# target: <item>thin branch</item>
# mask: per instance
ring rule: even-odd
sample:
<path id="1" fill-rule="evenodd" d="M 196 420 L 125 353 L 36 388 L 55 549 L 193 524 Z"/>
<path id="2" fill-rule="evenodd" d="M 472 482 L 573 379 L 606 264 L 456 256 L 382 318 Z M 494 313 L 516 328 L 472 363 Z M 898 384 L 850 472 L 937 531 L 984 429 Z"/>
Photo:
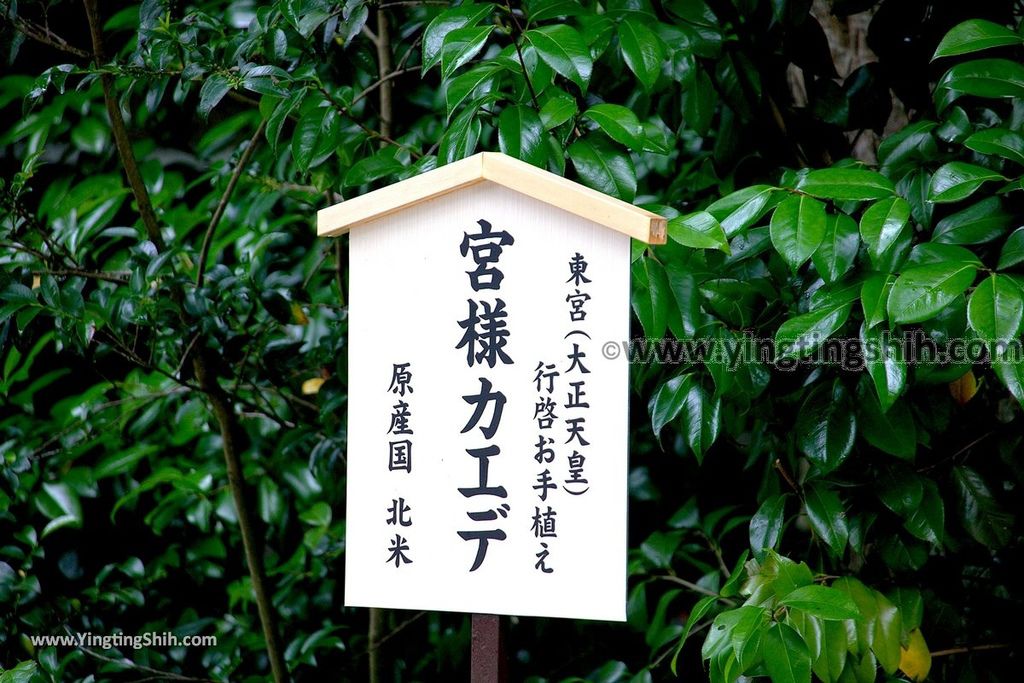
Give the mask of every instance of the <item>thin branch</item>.
<path id="1" fill-rule="evenodd" d="M 540 110 L 540 107 L 537 95 L 528 72 L 519 42 L 519 38 L 513 38 L 513 43 L 520 62 L 525 80 L 535 109 Z M 524 30 L 512 8 L 510 3 L 506 3 L 506 7 L 511 18 L 518 32 L 520 37 L 524 34 Z"/>
<path id="2" fill-rule="evenodd" d="M 985 644 L 973 646 L 964 646 L 935 651 L 930 653 L 931 658 L 978 652 L 997 650 L 1010 648 L 1012 645 L 1005 643 L 999 643 L 995 644 Z"/>
<path id="3" fill-rule="evenodd" d="M 39 275 L 47 274 L 50 275 L 68 277 L 81 277 L 120 284 L 126 284 L 131 274 L 130 272 L 122 271 L 104 272 L 92 271 L 76 268 L 67 268 L 63 269 L 58 269 L 37 271 L 33 271 L 34 274 Z"/>
<path id="4" fill-rule="evenodd" d="M 388 633 L 379 639 L 376 643 L 376 648 L 379 648 L 392 638 L 397 635 L 408 627 L 427 614 L 427 611 L 421 611 L 404 621 L 394 628 Z M 368 654 L 373 651 L 369 646 L 364 654 Z"/>
<path id="5" fill-rule="evenodd" d="M 160 680 L 178 681 L 184 683 L 219 683 L 213 679 L 199 678 L 159 670 L 133 662 L 125 657 L 117 658 L 107 656 L 88 648 L 82 647 L 79 649 L 95 659 L 125 667 L 150 675 L 151 679 Z"/>
<path id="6" fill-rule="evenodd" d="M 267 121 L 263 119 L 250 139 L 248 145 L 243 152 L 232 174 L 207 227 L 201 247 L 197 269 L 196 285 L 201 287 L 204 277 L 209 253 L 212 243 L 212 237 L 224 213 L 241 175 L 251 159 L 260 138 L 263 134 Z"/>
<path id="7" fill-rule="evenodd" d="M 733 600 L 723 597 L 717 592 L 703 587 L 674 575 L 665 574 L 654 576 L 656 578 L 678 584 L 693 592 L 708 596 L 717 598 L 728 604 L 736 604 Z"/>
<path id="8" fill-rule="evenodd" d="M 15 29 L 34 40 L 57 50 L 81 59 L 89 59 L 92 55 L 88 52 L 71 44 L 51 30 L 46 26 L 39 25 L 20 17 L 15 17 L 13 22 Z M 7 8 L 7 2 L 3 6 Z"/>
<path id="9" fill-rule="evenodd" d="M 141 176 L 123 118 L 114 91 L 114 76 L 105 73 L 100 76 L 107 110 L 111 123 L 114 140 L 149 239 L 160 251 L 164 251 L 165 247 L 148 191 Z M 93 48 L 93 56 L 98 66 L 105 61 L 101 23 L 97 6 L 97 0 L 83 0 L 91 35 Z"/>
<path id="10" fill-rule="evenodd" d="M 379 79 L 356 95 L 349 106 L 353 106 L 365 97 L 373 92 L 392 79 L 407 73 L 420 71 L 421 66 L 417 65 L 406 69 L 399 69 L 391 72 Z"/>

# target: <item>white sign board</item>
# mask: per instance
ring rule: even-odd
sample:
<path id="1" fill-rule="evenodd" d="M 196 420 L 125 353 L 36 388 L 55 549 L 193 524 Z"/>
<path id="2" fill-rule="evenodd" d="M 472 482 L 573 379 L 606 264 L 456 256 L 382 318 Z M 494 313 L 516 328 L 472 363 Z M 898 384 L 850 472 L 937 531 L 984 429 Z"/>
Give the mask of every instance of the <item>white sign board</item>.
<path id="1" fill-rule="evenodd" d="M 626 619 L 628 363 L 604 358 L 601 345 L 629 338 L 630 237 L 491 182 L 482 182 L 403 209 L 352 229 L 350 241 L 349 383 L 346 573 L 345 603 L 355 606 L 614 620 Z"/>

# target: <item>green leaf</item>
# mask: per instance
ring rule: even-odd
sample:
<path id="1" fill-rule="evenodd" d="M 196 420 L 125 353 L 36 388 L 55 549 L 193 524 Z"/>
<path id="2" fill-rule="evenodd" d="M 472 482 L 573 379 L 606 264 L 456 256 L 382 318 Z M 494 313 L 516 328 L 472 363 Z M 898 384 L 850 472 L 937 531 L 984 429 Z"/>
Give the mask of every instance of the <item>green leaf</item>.
<path id="1" fill-rule="evenodd" d="M 717 438 L 720 427 L 720 398 L 710 397 L 701 385 L 698 377 L 693 374 L 684 375 L 684 380 L 680 387 L 683 397 L 682 424 L 687 443 L 700 464 L 704 455 Z"/>
<path id="2" fill-rule="evenodd" d="M 707 210 L 694 213 L 670 219 L 667 228 L 668 237 L 674 241 L 685 246 L 702 249 L 717 249 L 730 254 L 728 240 L 724 231 L 718 221 Z"/>
<path id="3" fill-rule="evenodd" d="M 847 593 L 831 588 L 815 584 L 797 588 L 779 600 L 779 604 L 799 609 L 824 620 L 856 620 L 860 619 L 860 613 L 852 598 Z"/>
<path id="4" fill-rule="evenodd" d="M 797 189 L 816 197 L 839 200 L 867 200 L 888 198 L 894 194 L 895 189 L 891 181 L 877 172 L 854 168 L 830 168 L 811 171 L 801 178 L 797 185 Z"/>
<path id="5" fill-rule="evenodd" d="M 636 172 L 630 157 L 601 139 L 582 138 L 570 145 L 568 152 L 576 171 L 583 183 L 596 190 L 629 202 L 635 198 L 637 183 Z"/>
<path id="6" fill-rule="evenodd" d="M 576 83 L 582 91 L 586 91 L 590 79 L 593 64 L 588 48 L 579 33 L 568 25 L 556 24 L 529 30 L 523 35 L 537 51 L 543 61 L 564 77 Z"/>
<path id="7" fill-rule="evenodd" d="M 694 625 L 707 614 L 717 601 L 716 596 L 706 596 L 697 602 L 691 610 L 683 629 L 673 655 L 670 666 L 673 673 L 675 676 L 679 656 L 688 637 L 692 630 Z"/>
<path id="8" fill-rule="evenodd" d="M 402 171 L 406 166 L 387 152 L 382 152 L 362 159 L 352 166 L 345 175 L 344 185 L 348 187 L 363 185 Z"/>
<path id="9" fill-rule="evenodd" d="M 441 48 L 441 62 L 443 78 L 447 79 L 451 77 L 458 68 L 475 57 L 482 49 L 495 26 L 470 27 L 455 29 L 445 35 Z"/>
<path id="10" fill-rule="evenodd" d="M 892 286 L 897 276 L 889 274 L 875 274 L 865 279 L 862 286 L 860 298 L 864 317 L 864 322 L 869 330 L 887 319 L 887 300 Z"/>
<path id="11" fill-rule="evenodd" d="M 860 229 L 861 235 L 868 247 L 869 253 L 874 261 L 896 241 L 900 233 L 909 222 L 911 210 L 909 204 L 899 196 L 879 201 L 871 205 L 863 214 L 860 223 Z"/>
<path id="12" fill-rule="evenodd" d="M 227 77 L 221 74 L 213 74 L 205 81 L 200 89 L 199 100 L 197 111 L 203 119 L 207 118 L 212 109 L 219 103 L 231 88 L 231 84 Z"/>
<path id="13" fill-rule="evenodd" d="M 1012 30 L 1003 26 L 987 20 L 975 18 L 963 22 L 955 26 L 943 37 L 932 58 L 933 59 L 970 53 L 1001 46 L 1018 45 L 1022 44 L 1022 37 Z"/>
<path id="14" fill-rule="evenodd" d="M 856 422 L 848 394 L 842 382 L 837 379 L 832 384 L 818 383 L 801 406 L 795 425 L 797 443 L 802 452 L 816 465 L 822 474 L 827 474 L 840 465 L 851 452 L 856 437 Z"/>
<path id="15" fill-rule="evenodd" d="M 964 527 L 975 540 L 989 548 L 1000 548 L 1006 545 L 1012 537 L 1013 516 L 1002 509 L 995 500 L 990 490 L 981 477 L 976 471 L 966 466 L 955 466 L 952 471 L 958 495 L 958 511 Z"/>
<path id="16" fill-rule="evenodd" d="M 826 216 L 824 204 L 810 197 L 799 195 L 794 195 L 782 201 L 775 210 L 770 221 L 770 233 L 772 244 L 794 272 L 809 259 L 824 239 L 826 228 Z"/>
<path id="17" fill-rule="evenodd" d="M 660 438 L 660 434 L 664 426 L 676 418 L 684 405 L 686 396 L 683 390 L 683 385 L 686 375 L 680 375 L 669 380 L 660 386 L 652 398 L 649 406 L 655 439 Z"/>
<path id="18" fill-rule="evenodd" d="M 934 316 L 968 288 L 974 281 L 976 270 L 975 265 L 960 263 L 934 263 L 914 267 L 906 270 L 894 283 L 887 303 L 887 308 L 891 321 L 898 323 L 912 323 L 921 322 Z"/>
<path id="19" fill-rule="evenodd" d="M 838 494 L 820 482 L 815 482 L 805 488 L 805 506 L 809 521 L 814 532 L 826 545 L 834 557 L 841 557 L 849 539 L 849 530 L 846 519 L 846 514 Z"/>
<path id="20" fill-rule="evenodd" d="M 473 26 L 491 13 L 495 7 L 491 4 L 485 4 L 479 5 L 470 3 L 444 11 L 432 20 L 427 26 L 423 34 L 422 51 L 422 69 L 424 73 L 440 62 L 443 45 L 448 34 L 455 30 Z"/>
<path id="21" fill-rule="evenodd" d="M 449 118 L 462 102 L 479 90 L 481 95 L 490 90 L 501 69 L 497 65 L 490 63 L 485 63 L 470 70 L 446 82 L 447 86 L 445 93 L 447 112 Z"/>
<path id="22" fill-rule="evenodd" d="M 655 259 L 646 257 L 637 260 L 632 267 L 633 286 L 631 290 L 632 306 L 648 340 L 660 339 L 664 334 L 669 320 L 669 310 L 673 303 L 673 296 L 664 267 Z"/>
<path id="23" fill-rule="evenodd" d="M 781 537 L 784 520 L 785 503 L 787 496 L 783 495 L 777 495 L 767 498 L 761 505 L 749 522 L 749 538 L 751 547 L 757 556 L 761 555 L 764 550 L 776 548 Z"/>
<path id="24" fill-rule="evenodd" d="M 42 530 L 40 537 L 45 538 L 52 533 L 60 529 L 68 527 L 78 528 L 82 526 L 83 518 L 83 512 L 78 493 L 67 484 L 62 482 L 43 483 L 43 489 L 35 498 L 36 508 L 51 520 Z"/>
<path id="25" fill-rule="evenodd" d="M 816 269 L 825 281 L 830 283 L 835 282 L 848 272 L 852 266 L 860 245 L 860 240 L 857 223 L 846 214 L 827 214 L 824 236 L 820 244 L 812 255 L 812 261 Z"/>
<path id="26" fill-rule="evenodd" d="M 1005 176 L 980 166 L 964 162 L 956 161 L 942 165 L 932 176 L 929 188 L 928 200 L 936 203 L 961 201 L 971 195 L 987 181 L 996 180 L 1006 180 Z"/>
<path id="27" fill-rule="evenodd" d="M 869 389 L 865 390 L 862 385 L 858 392 L 858 423 L 861 435 L 873 446 L 891 455 L 905 459 L 912 459 L 916 453 L 917 439 L 914 419 L 904 401 L 893 399 L 884 413 L 877 397 L 877 392 Z"/>
<path id="28" fill-rule="evenodd" d="M 847 659 L 848 649 L 848 635 L 844 623 L 833 621 L 826 621 L 821 624 L 821 641 L 820 654 L 813 663 L 813 672 L 825 683 L 835 683 L 839 680 Z"/>
<path id="29" fill-rule="evenodd" d="M 865 321 L 861 328 L 860 337 L 863 349 L 866 369 L 874 385 L 882 413 L 886 412 L 905 389 L 907 378 L 907 369 L 900 345 L 891 342 L 888 332 L 880 328 L 870 329 Z"/>
<path id="30" fill-rule="evenodd" d="M 646 24 L 632 18 L 627 17 L 619 25 L 618 32 L 620 48 L 625 62 L 629 68 L 636 76 L 646 90 L 651 91 L 660 74 L 662 66 L 665 60 L 665 50 L 661 40 Z"/>
<path id="31" fill-rule="evenodd" d="M 875 620 L 871 627 L 873 631 L 871 649 L 877 658 L 884 671 L 889 674 L 894 674 L 899 667 L 900 661 L 900 646 L 902 630 L 902 621 L 899 609 L 894 605 L 883 595 L 877 591 L 871 590 L 872 596 L 875 601 Z"/>
<path id="32" fill-rule="evenodd" d="M 719 220 L 727 236 L 731 238 L 745 230 L 755 223 L 771 208 L 773 199 L 780 194 L 777 188 L 765 185 L 753 185 L 734 192 L 712 203 L 706 210 Z"/>
<path id="33" fill-rule="evenodd" d="M 992 360 L 992 367 L 996 374 L 1004 385 L 1024 408 L 1024 359 L 1012 349 L 1008 348 L 998 352 Z"/>
<path id="34" fill-rule="evenodd" d="M 548 91 L 556 90 L 555 94 L 551 95 L 542 106 L 539 115 L 545 130 L 550 130 L 570 120 L 578 110 L 575 99 L 567 93 L 557 89 L 552 88 Z"/>
<path id="35" fill-rule="evenodd" d="M 992 274 L 978 284 L 968 300 L 967 316 L 971 327 L 989 346 L 991 352 L 994 344 L 1006 343 L 1017 337 L 1024 319 L 1024 296 L 1019 287 L 1005 275 Z"/>
<path id="36" fill-rule="evenodd" d="M 924 494 L 920 505 L 913 509 L 904 521 L 905 528 L 916 537 L 936 545 L 941 545 L 944 535 L 944 503 L 936 483 L 929 479 L 923 479 Z"/>
<path id="37" fill-rule="evenodd" d="M 806 643 L 793 628 L 783 623 L 774 623 L 765 634 L 763 642 L 764 662 L 772 683 L 811 683 L 811 657 Z"/>
<path id="38" fill-rule="evenodd" d="M 989 128 L 975 133 L 966 139 L 963 144 L 970 149 L 983 154 L 999 156 L 1024 166 L 1024 136 L 1018 132 L 1004 128 Z"/>
<path id="39" fill-rule="evenodd" d="M 948 91 L 940 104 L 945 105 L 962 95 L 970 95 L 987 98 L 1024 97 L 1024 65 L 1007 59 L 981 59 L 958 64 L 949 69 L 938 82 L 936 89 L 936 98 L 943 91 Z"/>
<path id="40" fill-rule="evenodd" d="M 468 157 L 475 152 L 481 132 L 481 123 L 477 117 L 478 109 L 477 104 L 471 104 L 463 109 L 458 115 L 454 117 L 442 136 L 438 151 L 439 162 L 448 163 Z"/>
<path id="41" fill-rule="evenodd" d="M 1024 226 L 1017 229 L 1007 238 L 1002 247 L 997 266 L 999 270 L 1007 269 L 1024 262 Z"/>
<path id="42" fill-rule="evenodd" d="M 820 346 L 824 341 L 843 326 L 851 313 L 852 304 L 847 303 L 826 307 L 791 318 L 783 323 L 778 329 L 775 339 L 781 358 L 798 358 L 810 353 Z"/>
<path id="43" fill-rule="evenodd" d="M 1003 235 L 1010 227 L 1011 216 L 1003 209 L 1001 200 L 997 197 L 989 197 L 944 218 L 935 226 L 932 239 L 936 242 L 951 244 L 979 244 L 991 241 Z"/>
<path id="44" fill-rule="evenodd" d="M 513 105 L 505 108 L 499 117 L 498 125 L 499 139 L 499 147 L 502 152 L 541 168 L 545 168 L 548 155 L 544 135 L 543 125 L 536 111 L 530 107 L 522 105 Z"/>
<path id="45" fill-rule="evenodd" d="M 643 131 L 639 120 L 633 111 L 620 105 L 610 104 L 599 104 L 591 107 L 583 114 L 583 118 L 588 118 L 596 123 L 602 131 L 614 140 L 636 151 L 642 151 L 644 146 L 642 142 Z"/>

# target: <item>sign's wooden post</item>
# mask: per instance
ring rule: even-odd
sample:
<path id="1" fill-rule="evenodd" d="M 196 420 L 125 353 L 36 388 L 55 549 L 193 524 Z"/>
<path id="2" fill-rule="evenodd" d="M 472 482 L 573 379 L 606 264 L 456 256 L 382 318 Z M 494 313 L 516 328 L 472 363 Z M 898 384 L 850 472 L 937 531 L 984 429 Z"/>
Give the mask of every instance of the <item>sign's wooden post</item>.
<path id="1" fill-rule="evenodd" d="M 471 653 L 471 683 L 507 683 L 507 658 L 504 646 L 504 620 L 500 615 L 472 614 Z"/>
<path id="2" fill-rule="evenodd" d="M 351 606 L 468 612 L 473 614 L 473 681 L 501 681 L 504 662 L 497 614 L 625 621 L 628 476 L 628 361 L 631 239 L 663 244 L 667 225 L 662 217 L 504 155 L 484 152 L 319 211 L 318 234 L 332 237 L 349 231 L 348 438 L 345 602 Z"/>

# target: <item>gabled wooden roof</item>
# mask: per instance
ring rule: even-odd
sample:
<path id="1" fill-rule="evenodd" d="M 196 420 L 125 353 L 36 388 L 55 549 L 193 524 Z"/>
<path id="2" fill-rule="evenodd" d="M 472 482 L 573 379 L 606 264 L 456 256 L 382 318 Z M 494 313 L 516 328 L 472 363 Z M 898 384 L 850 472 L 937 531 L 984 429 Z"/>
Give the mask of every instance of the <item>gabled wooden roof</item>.
<path id="1" fill-rule="evenodd" d="M 493 182 L 530 197 L 628 235 L 633 238 L 651 244 L 663 244 L 666 239 L 666 219 L 658 215 L 501 153 L 484 152 L 429 171 L 318 211 L 317 230 L 319 236 L 338 236 L 361 224 L 399 211 L 424 201 L 485 181 Z"/>

